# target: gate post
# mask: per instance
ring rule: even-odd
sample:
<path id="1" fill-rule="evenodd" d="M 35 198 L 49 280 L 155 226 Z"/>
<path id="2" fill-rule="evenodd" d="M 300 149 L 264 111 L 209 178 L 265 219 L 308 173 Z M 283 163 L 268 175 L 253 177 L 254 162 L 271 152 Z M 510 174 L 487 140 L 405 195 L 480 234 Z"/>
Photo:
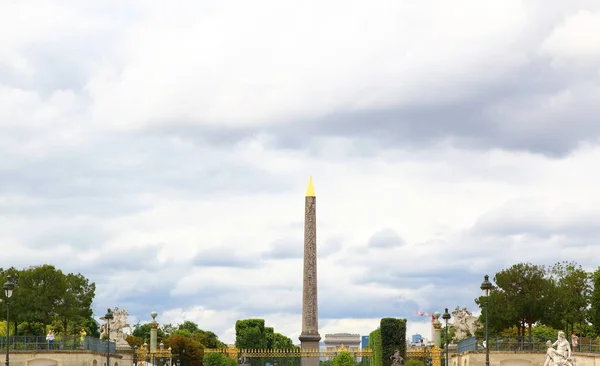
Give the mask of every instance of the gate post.
<path id="1" fill-rule="evenodd" d="M 432 346 L 431 349 L 432 366 L 441 366 L 441 358 L 442 352 L 441 348 L 440 348 L 436 346 Z M 449 365 L 444 365 L 447 366 Z"/>

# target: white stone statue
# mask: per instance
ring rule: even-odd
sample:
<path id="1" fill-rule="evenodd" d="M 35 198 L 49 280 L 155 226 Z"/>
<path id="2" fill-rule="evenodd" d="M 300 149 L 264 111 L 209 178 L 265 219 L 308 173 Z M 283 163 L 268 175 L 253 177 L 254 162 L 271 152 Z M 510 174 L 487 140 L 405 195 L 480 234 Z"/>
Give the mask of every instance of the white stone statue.
<path id="1" fill-rule="evenodd" d="M 394 353 L 390 358 L 392 361 L 392 366 L 404 366 L 404 360 L 400 353 L 400 351 L 396 349 L 394 352 Z"/>
<path id="2" fill-rule="evenodd" d="M 466 338 L 470 333 L 473 337 L 477 329 L 481 328 L 481 325 L 477 317 L 472 315 L 472 313 L 468 311 L 466 307 L 460 310 L 458 306 L 452 313 L 454 317 L 454 327 L 456 332 L 454 340 L 457 342 Z"/>
<path id="3" fill-rule="evenodd" d="M 551 341 L 547 341 L 546 343 L 548 347 L 546 354 L 547 356 L 545 361 L 544 366 L 573 366 L 571 359 L 571 348 L 569 343 L 565 336 L 565 334 L 563 331 L 559 331 L 557 341 L 552 344 Z M 556 345 L 556 349 L 554 348 Z"/>
<path id="4" fill-rule="evenodd" d="M 127 316 L 130 314 L 124 309 L 120 310 L 116 306 L 113 311 L 113 319 L 110 320 L 110 341 L 118 342 L 116 344 L 122 343 L 126 341 L 127 334 L 122 331 L 125 329 L 129 329 L 132 333 L 132 327 L 127 322 Z M 107 332 L 106 323 L 102 324 L 100 329 L 101 333 L 101 339 Z M 99 319 L 106 321 L 107 320 L 103 317 Z"/>

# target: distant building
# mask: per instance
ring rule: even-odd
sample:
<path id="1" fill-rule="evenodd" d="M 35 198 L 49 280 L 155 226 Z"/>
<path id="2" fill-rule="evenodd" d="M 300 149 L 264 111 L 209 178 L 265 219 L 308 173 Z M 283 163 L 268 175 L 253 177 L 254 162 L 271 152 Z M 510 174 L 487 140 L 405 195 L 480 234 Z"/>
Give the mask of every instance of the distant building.
<path id="1" fill-rule="evenodd" d="M 334 351 L 343 345 L 350 351 L 360 351 L 361 343 L 361 338 L 360 334 L 340 333 L 333 334 L 326 334 L 324 341 L 327 351 Z"/>
<path id="2" fill-rule="evenodd" d="M 419 343 L 421 341 L 422 337 L 422 335 L 421 335 L 417 333 L 418 334 L 413 334 L 411 337 L 411 343 Z"/>
<path id="3" fill-rule="evenodd" d="M 363 349 L 363 350 L 369 347 L 369 336 L 362 336 L 361 339 L 361 349 Z"/>

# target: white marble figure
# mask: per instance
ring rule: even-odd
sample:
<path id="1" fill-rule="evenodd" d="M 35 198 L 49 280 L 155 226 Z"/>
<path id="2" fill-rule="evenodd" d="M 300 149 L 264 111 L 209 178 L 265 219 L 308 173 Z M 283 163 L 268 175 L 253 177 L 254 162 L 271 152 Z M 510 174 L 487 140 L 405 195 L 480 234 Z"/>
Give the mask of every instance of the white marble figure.
<path id="1" fill-rule="evenodd" d="M 113 311 L 113 318 L 110 322 L 110 341 L 121 343 L 126 340 L 127 334 L 123 333 L 123 329 L 129 329 L 132 333 L 132 328 L 127 322 L 127 316 L 130 314 L 124 309 L 120 310 L 116 306 Z M 101 333 L 101 339 L 107 332 L 106 323 L 101 325 L 100 331 Z M 106 320 L 105 318 L 101 318 L 102 320 Z"/>
<path id="2" fill-rule="evenodd" d="M 476 316 L 473 316 L 471 312 L 468 311 L 466 307 L 460 310 L 458 306 L 452 313 L 454 317 L 454 326 L 456 331 L 454 340 L 457 342 L 466 338 L 470 333 L 473 337 L 477 329 L 478 329 L 482 326 Z"/>
<path id="3" fill-rule="evenodd" d="M 550 340 L 546 342 L 548 347 L 546 354 L 547 356 L 545 361 L 544 366 L 573 366 L 573 363 L 571 361 L 571 348 L 568 340 L 567 340 L 563 331 L 559 331 L 557 341 L 552 344 Z M 556 345 L 556 349 L 554 348 Z"/>
<path id="4" fill-rule="evenodd" d="M 392 361 L 392 366 L 404 366 L 404 360 L 402 356 L 401 355 L 399 350 L 395 350 L 394 353 L 390 358 Z"/>

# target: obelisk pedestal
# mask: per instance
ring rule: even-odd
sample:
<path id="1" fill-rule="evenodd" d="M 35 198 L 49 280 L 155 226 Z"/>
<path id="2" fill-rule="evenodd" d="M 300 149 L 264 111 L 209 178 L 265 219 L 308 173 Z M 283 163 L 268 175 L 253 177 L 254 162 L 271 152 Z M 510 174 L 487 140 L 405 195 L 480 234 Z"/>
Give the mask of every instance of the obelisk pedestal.
<path id="1" fill-rule="evenodd" d="M 303 285 L 302 320 L 302 331 L 299 339 L 301 343 L 301 349 L 304 353 L 301 362 L 301 366 L 319 366 L 319 358 L 317 353 L 319 349 L 319 342 L 321 339 L 318 329 L 318 306 L 317 283 L 317 264 L 316 231 L 316 198 L 311 176 L 307 189 L 305 200 L 304 250 Z M 314 357 L 307 356 L 306 352 L 315 351 Z"/>

